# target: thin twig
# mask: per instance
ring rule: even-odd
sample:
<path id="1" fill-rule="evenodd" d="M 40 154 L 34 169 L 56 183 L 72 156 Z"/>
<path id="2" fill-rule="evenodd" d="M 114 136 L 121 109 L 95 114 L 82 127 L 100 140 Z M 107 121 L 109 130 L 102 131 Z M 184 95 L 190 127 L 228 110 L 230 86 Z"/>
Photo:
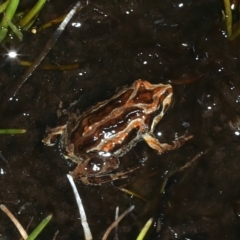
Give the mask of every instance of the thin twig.
<path id="1" fill-rule="evenodd" d="M 6 213 L 6 214 L 11 220 L 14 224 L 20 233 L 24 240 L 28 238 L 28 235 L 22 226 L 12 213 L 11 213 L 5 205 L 1 204 L 0 207 L 1 210 Z"/>
<path id="2" fill-rule="evenodd" d="M 2 152 L 0 150 L 0 158 L 8 164 L 9 163 L 7 159 L 3 156 Z"/>
<path id="3" fill-rule="evenodd" d="M 91 240 L 93 239 L 92 236 L 87 220 L 87 219 L 84 208 L 82 202 L 82 201 L 79 194 L 73 179 L 71 175 L 67 174 L 67 176 L 73 190 L 77 204 L 79 211 L 81 219 L 81 223 L 83 227 L 85 238 L 87 240 Z"/>
<path id="4" fill-rule="evenodd" d="M 197 154 L 188 162 L 184 165 L 178 169 L 171 172 L 169 172 L 169 173 L 164 180 L 160 190 L 160 193 L 164 193 L 165 189 L 166 186 L 169 179 L 175 174 L 183 171 L 188 168 L 200 158 L 201 156 L 206 154 L 210 149 L 208 149 L 203 152 L 201 152 Z"/>
<path id="5" fill-rule="evenodd" d="M 118 240 L 119 239 L 118 236 L 118 225 L 116 225 L 115 229 L 115 233 L 114 240 Z M 119 216 L 119 206 L 117 206 L 115 212 L 115 220 L 117 220 Z"/>
<path id="6" fill-rule="evenodd" d="M 136 193 L 123 187 L 117 187 L 118 189 L 130 195 L 140 199 L 145 202 L 147 202 L 147 199 Z"/>
<path id="7" fill-rule="evenodd" d="M 120 221 L 129 213 L 136 207 L 133 205 L 129 208 L 123 213 L 119 216 L 119 218 L 114 221 L 109 227 L 106 231 L 102 239 L 102 240 L 106 240 L 112 229 L 117 226 Z"/>
<path id="8" fill-rule="evenodd" d="M 54 235 L 53 240 L 56 240 L 57 236 L 59 232 L 59 231 L 58 229 Z"/>
<path id="9" fill-rule="evenodd" d="M 33 218 L 32 216 L 26 228 L 26 231 L 28 231 L 30 226 L 31 226 L 33 219 Z M 22 240 L 24 238 L 22 237 L 19 239 Z"/>

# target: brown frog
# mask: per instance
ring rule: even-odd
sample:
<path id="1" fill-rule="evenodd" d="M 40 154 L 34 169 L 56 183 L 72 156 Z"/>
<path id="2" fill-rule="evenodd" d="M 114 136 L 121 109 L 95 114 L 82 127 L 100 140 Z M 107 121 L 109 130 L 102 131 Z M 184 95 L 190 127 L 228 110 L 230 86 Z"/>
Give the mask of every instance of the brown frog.
<path id="1" fill-rule="evenodd" d="M 53 141 L 56 137 L 56 135 L 60 135 L 59 146 L 65 158 L 78 164 L 74 171 L 70 173 L 75 179 L 79 179 L 86 184 L 99 185 L 102 183 L 126 177 L 128 173 L 136 169 L 131 169 L 123 172 L 111 173 L 119 167 L 119 158 L 129 151 L 133 147 L 142 139 L 152 148 L 161 154 L 166 151 L 174 150 L 184 144 L 189 139 L 193 136 L 182 136 L 174 140 L 171 144 L 161 143 L 157 140 L 153 133 L 156 126 L 164 115 L 171 103 L 173 93 L 172 86 L 168 84 L 152 84 L 144 80 L 137 80 L 129 87 L 125 87 L 109 99 L 99 103 L 85 111 L 80 115 L 70 115 L 68 122 L 64 125 L 49 130 L 47 137 L 43 139 L 43 143 L 49 146 L 54 145 Z"/>

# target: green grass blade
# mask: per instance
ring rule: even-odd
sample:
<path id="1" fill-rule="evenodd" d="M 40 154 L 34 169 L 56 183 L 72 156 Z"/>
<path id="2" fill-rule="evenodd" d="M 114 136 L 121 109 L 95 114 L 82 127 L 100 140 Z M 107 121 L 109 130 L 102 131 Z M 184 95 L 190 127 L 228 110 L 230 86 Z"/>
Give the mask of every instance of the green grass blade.
<path id="1" fill-rule="evenodd" d="M 21 134 L 26 132 L 26 130 L 24 129 L 0 129 L 0 134 Z"/>
<path id="2" fill-rule="evenodd" d="M 232 13 L 230 0 L 224 0 L 225 11 L 226 19 L 226 20 L 227 36 L 230 37 L 231 37 L 232 33 Z"/>
<path id="3" fill-rule="evenodd" d="M 5 1 L 4 3 L 0 4 L 0 13 L 4 12 L 8 5 L 10 0 Z"/>
<path id="4" fill-rule="evenodd" d="M 0 30 L 0 44 L 6 37 L 8 32 L 8 28 L 2 27 Z"/>
<path id="5" fill-rule="evenodd" d="M 19 22 L 20 27 L 22 27 L 22 28 L 26 26 L 34 17 L 35 15 L 39 13 L 39 12 L 42 8 L 46 1 L 47 0 L 39 0 L 35 5 L 26 15 L 26 16 L 22 18 Z"/>
<path id="6" fill-rule="evenodd" d="M 142 229 L 139 235 L 138 234 L 137 240 L 143 240 L 147 232 L 151 226 L 153 222 L 153 221 L 152 217 L 151 220 L 150 218 Z"/>
<path id="7" fill-rule="evenodd" d="M 52 217 L 52 214 L 51 214 L 45 218 L 33 231 L 28 237 L 26 240 L 32 240 L 36 239 L 36 238 L 45 227 L 48 224 Z"/>
<path id="8" fill-rule="evenodd" d="M 12 31 L 14 32 L 21 42 L 23 39 L 23 35 L 21 31 L 11 22 L 13 21 L 8 20 L 5 15 L 4 13 L 4 17 Z"/>
<path id="9" fill-rule="evenodd" d="M 235 31 L 229 38 L 230 41 L 232 41 L 236 39 L 240 34 L 240 27 L 238 27 Z"/>
<path id="10" fill-rule="evenodd" d="M 74 64 L 62 65 L 57 64 L 59 65 L 42 65 L 41 68 L 47 70 L 58 70 L 62 71 L 69 70 L 77 69 L 79 68 L 79 64 L 77 63 Z M 19 63 L 21 66 L 25 66 L 28 67 L 32 65 L 32 62 L 28 61 L 26 61 L 20 60 Z"/>
<path id="11" fill-rule="evenodd" d="M 26 31 L 24 30 L 29 30 L 35 22 L 38 17 L 39 13 L 39 11 L 32 19 L 32 20 L 25 25 L 22 29 L 22 30 Z"/>
<path id="12" fill-rule="evenodd" d="M 19 3 L 19 0 L 10 0 L 10 1 L 6 9 L 6 10 L 5 14 L 7 19 L 11 21 L 15 13 Z M 5 18 L 3 17 L 2 21 L 1 22 L 0 27 L 4 27 L 7 28 L 8 26 L 8 24 Z"/>
<path id="13" fill-rule="evenodd" d="M 19 3 L 19 0 L 10 0 L 9 4 L 7 6 L 5 14 L 6 17 L 3 17 L 1 22 L 0 25 L 0 43 L 4 40 L 7 34 L 8 30 L 8 24 L 6 20 L 6 18 L 10 21 L 11 21 L 15 13 Z"/>

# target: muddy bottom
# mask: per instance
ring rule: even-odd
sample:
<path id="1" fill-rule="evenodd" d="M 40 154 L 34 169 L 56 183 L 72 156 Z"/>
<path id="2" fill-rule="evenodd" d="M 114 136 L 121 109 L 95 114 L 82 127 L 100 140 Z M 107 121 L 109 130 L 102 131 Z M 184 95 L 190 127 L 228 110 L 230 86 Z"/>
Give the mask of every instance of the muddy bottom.
<path id="1" fill-rule="evenodd" d="M 65 110 L 76 100 L 77 104 L 71 108 L 72 112 L 81 112 L 99 102 L 108 99 L 120 88 L 131 84 L 137 79 L 145 79 L 154 84 L 161 83 L 172 83 L 174 94 L 174 105 L 169 109 L 155 129 L 155 134 L 160 142 L 170 142 L 182 134 L 194 135 L 192 139 L 178 149 L 159 155 L 144 142 L 140 142 L 120 159 L 119 171 L 125 170 L 131 167 L 141 166 L 126 179 L 96 186 L 91 186 L 76 182 L 94 239 L 101 239 L 109 225 L 114 221 L 116 206 L 121 213 L 134 204 L 135 209 L 120 222 L 118 229 L 118 239 L 136 239 L 138 234 L 148 219 L 153 218 L 155 222 L 144 239 L 189 239 L 193 240 L 232 239 L 240 239 L 240 158 L 239 140 L 240 136 L 239 118 L 240 92 L 239 74 L 240 68 L 239 51 L 239 38 L 232 42 L 227 39 L 225 24 L 222 19 L 223 2 L 219 0 L 184 1 L 90 1 L 88 6 L 75 15 L 51 51 L 44 60 L 43 64 L 63 65 L 76 63 L 80 66 L 74 70 L 45 70 L 39 67 L 20 90 L 13 101 L 8 101 L 10 89 L 23 74 L 26 69 L 18 64 L 18 60 L 31 61 L 39 54 L 57 26 L 53 26 L 36 34 L 24 33 L 24 40 L 22 44 L 7 44 L 1 48 L 0 91 L 1 102 L 7 102 L 6 107 L 1 107 L 0 128 L 22 128 L 28 131 L 23 135 L 0 135 L 0 202 L 8 207 L 26 229 L 32 217 L 33 220 L 27 232 L 30 233 L 48 214 L 53 214 L 53 218 L 37 239 L 53 239 L 55 233 L 59 230 L 56 239 L 84 239 L 83 232 L 74 196 L 66 175 L 75 165 L 61 156 L 57 145 L 48 148 L 41 143 L 47 127 L 54 127 L 67 120 L 57 118 L 57 110 L 61 101 Z M 41 25 L 67 12 L 75 1 L 52 1 L 47 3 L 36 24 Z M 0 211 L 0 239 L 19 239 L 20 235 L 13 224 L 4 213 Z M 120 191 L 118 186 L 122 186 L 144 197 L 147 202 Z M 17 49 L 19 54 L 17 60 L 9 60 L 6 55 L 10 49 Z M 166 183 L 163 193 L 160 193 L 164 182 Z M 115 231 L 107 239 L 114 239 Z"/>

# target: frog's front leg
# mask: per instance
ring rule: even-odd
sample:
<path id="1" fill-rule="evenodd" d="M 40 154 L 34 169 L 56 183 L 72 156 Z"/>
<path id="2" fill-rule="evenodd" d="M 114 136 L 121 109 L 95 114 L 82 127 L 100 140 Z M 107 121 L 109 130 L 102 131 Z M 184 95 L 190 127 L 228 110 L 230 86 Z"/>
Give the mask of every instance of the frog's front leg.
<path id="1" fill-rule="evenodd" d="M 182 146 L 185 142 L 193 137 L 192 135 L 188 136 L 185 135 L 181 136 L 173 141 L 172 140 L 171 144 L 165 143 L 160 143 L 152 133 L 144 133 L 142 137 L 151 148 L 155 150 L 160 154 L 166 151 L 168 151 L 176 149 Z"/>
<path id="2" fill-rule="evenodd" d="M 62 134 L 66 128 L 66 124 L 55 128 L 49 129 L 45 132 L 47 132 L 47 136 L 42 140 L 43 143 L 48 146 L 52 146 L 56 144 L 56 141 L 57 135 L 62 135 Z"/>

